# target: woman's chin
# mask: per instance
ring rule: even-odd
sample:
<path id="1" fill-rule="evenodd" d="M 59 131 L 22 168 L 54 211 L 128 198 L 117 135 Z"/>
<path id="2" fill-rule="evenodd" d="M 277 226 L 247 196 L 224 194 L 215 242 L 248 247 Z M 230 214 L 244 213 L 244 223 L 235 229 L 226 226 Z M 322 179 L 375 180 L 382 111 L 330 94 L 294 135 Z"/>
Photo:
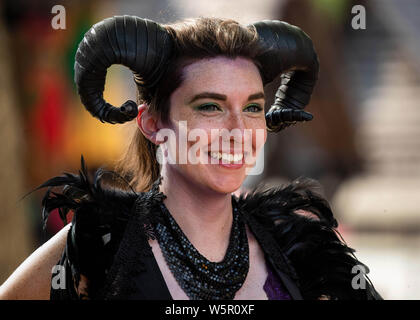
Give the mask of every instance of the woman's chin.
<path id="1" fill-rule="evenodd" d="M 233 175 L 226 174 L 224 175 L 211 175 L 207 176 L 206 180 L 206 184 L 213 190 L 217 192 L 226 194 L 234 192 L 240 188 L 246 176 L 237 174 Z"/>

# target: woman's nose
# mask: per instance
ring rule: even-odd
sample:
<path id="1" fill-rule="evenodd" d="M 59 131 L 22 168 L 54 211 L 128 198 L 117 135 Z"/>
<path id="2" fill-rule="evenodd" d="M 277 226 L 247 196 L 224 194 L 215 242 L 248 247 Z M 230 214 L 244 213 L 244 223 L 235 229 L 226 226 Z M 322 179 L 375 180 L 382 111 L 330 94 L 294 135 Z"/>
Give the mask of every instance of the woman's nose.
<path id="1" fill-rule="evenodd" d="M 240 113 L 235 112 L 235 113 L 232 112 L 229 117 L 228 122 L 227 129 L 231 130 L 236 129 L 240 130 L 241 131 L 245 129 L 246 129 L 245 119 L 244 119 L 242 114 Z"/>
<path id="2" fill-rule="evenodd" d="M 249 134 L 246 129 L 247 129 L 245 120 L 242 114 L 240 113 L 233 113 L 233 111 L 230 115 L 225 127 L 229 132 L 228 136 L 230 137 L 229 140 L 234 143 L 238 143 L 242 146 L 248 140 L 250 140 Z"/>

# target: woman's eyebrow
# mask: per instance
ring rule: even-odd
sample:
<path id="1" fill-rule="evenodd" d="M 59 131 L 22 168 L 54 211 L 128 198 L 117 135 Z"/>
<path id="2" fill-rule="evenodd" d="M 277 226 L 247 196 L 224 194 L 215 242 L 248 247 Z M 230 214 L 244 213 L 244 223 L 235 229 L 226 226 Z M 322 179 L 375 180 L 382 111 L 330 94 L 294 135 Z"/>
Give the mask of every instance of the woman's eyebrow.
<path id="1" fill-rule="evenodd" d="M 194 96 L 189 102 L 190 103 L 191 103 L 197 100 L 205 98 L 209 98 L 217 100 L 221 100 L 223 101 L 227 100 L 227 96 L 226 95 L 210 92 L 204 92 Z"/>
<path id="2" fill-rule="evenodd" d="M 222 94 L 211 92 L 204 92 L 194 96 L 189 102 L 190 103 L 191 103 L 197 100 L 205 98 L 209 98 L 217 100 L 225 101 L 227 100 L 227 96 Z M 259 93 L 252 94 L 248 97 L 248 101 L 260 99 L 264 99 L 265 97 L 263 92 L 257 92 Z"/>
<path id="3" fill-rule="evenodd" d="M 265 99 L 265 96 L 263 92 L 259 92 L 259 93 L 252 94 L 248 97 L 248 101 L 260 99 Z"/>

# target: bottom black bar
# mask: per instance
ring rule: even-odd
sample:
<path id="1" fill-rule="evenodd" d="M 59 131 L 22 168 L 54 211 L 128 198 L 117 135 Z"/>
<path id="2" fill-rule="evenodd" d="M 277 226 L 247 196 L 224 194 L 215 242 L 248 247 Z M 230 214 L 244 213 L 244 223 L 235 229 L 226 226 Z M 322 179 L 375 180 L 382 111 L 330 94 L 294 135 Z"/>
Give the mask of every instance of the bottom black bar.
<path id="1" fill-rule="evenodd" d="M 26 315 L 28 311 L 33 316 L 39 311 L 42 318 L 49 317 L 56 319 L 64 318 L 85 319 L 88 313 L 97 316 L 104 315 L 108 318 L 122 318 L 130 315 L 128 318 L 161 320 L 184 319 L 275 319 L 304 316 L 310 315 L 311 317 L 319 315 L 324 319 L 330 316 L 336 318 L 344 315 L 364 319 L 368 316 L 378 316 L 382 314 L 401 316 L 401 312 L 406 314 L 412 308 L 415 312 L 420 306 L 420 301 L 259 301 L 236 300 L 232 301 L 219 301 L 215 302 L 205 301 L 77 301 L 73 302 L 47 301 L 0 301 L 0 312 L 5 315 L 11 313 L 15 317 L 21 313 Z"/>

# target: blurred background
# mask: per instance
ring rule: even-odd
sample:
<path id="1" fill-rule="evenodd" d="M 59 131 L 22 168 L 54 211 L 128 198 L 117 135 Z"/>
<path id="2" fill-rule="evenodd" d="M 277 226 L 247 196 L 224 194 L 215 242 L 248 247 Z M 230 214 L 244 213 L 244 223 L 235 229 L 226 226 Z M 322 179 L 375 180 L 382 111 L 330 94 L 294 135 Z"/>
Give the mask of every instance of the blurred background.
<path id="1" fill-rule="evenodd" d="M 318 191 L 328 199 L 340 225 L 339 230 L 348 244 L 356 250 L 356 256 L 370 268 L 370 278 L 384 299 L 420 299 L 420 221 L 420 71 L 420 21 L 420 2 L 415 0 L 396 1 L 382 0 L 357 1 L 347 0 L 189 0 L 59 1 L 65 9 L 65 29 L 54 29 L 52 8 L 58 1 L 3 0 L 0 5 L 0 133 L 2 143 L 0 162 L 0 284 L 4 281 L 26 257 L 63 226 L 55 213 L 47 224 L 46 234 L 42 231 L 41 208 L 42 190 L 20 200 L 22 196 L 51 177 L 66 172 L 77 172 L 80 167 L 80 154 L 84 156 L 89 168 L 93 170 L 101 166 L 111 168 L 124 150 L 126 142 L 126 127 L 100 123 L 84 110 L 77 95 L 73 80 L 74 57 L 78 44 L 87 30 L 95 23 L 109 16 L 128 14 L 166 23 L 189 17 L 212 16 L 236 19 L 243 24 L 265 19 L 280 19 L 299 26 L 312 38 L 320 60 L 320 77 L 307 110 L 314 115 L 314 121 L 286 129 L 279 134 L 270 134 L 265 150 L 265 168 L 262 175 L 250 177 L 246 182 L 246 188 L 261 182 L 276 185 L 304 176 L 318 180 L 321 186 Z M 130 98 L 135 100 L 135 88 L 130 71 L 122 66 L 112 66 L 108 73 L 104 98 L 117 106 Z M 354 5 L 362 5 L 366 11 L 366 29 L 353 29 L 352 22 L 358 12 L 351 13 Z M 267 96 L 274 96 L 275 83 L 267 88 Z"/>

